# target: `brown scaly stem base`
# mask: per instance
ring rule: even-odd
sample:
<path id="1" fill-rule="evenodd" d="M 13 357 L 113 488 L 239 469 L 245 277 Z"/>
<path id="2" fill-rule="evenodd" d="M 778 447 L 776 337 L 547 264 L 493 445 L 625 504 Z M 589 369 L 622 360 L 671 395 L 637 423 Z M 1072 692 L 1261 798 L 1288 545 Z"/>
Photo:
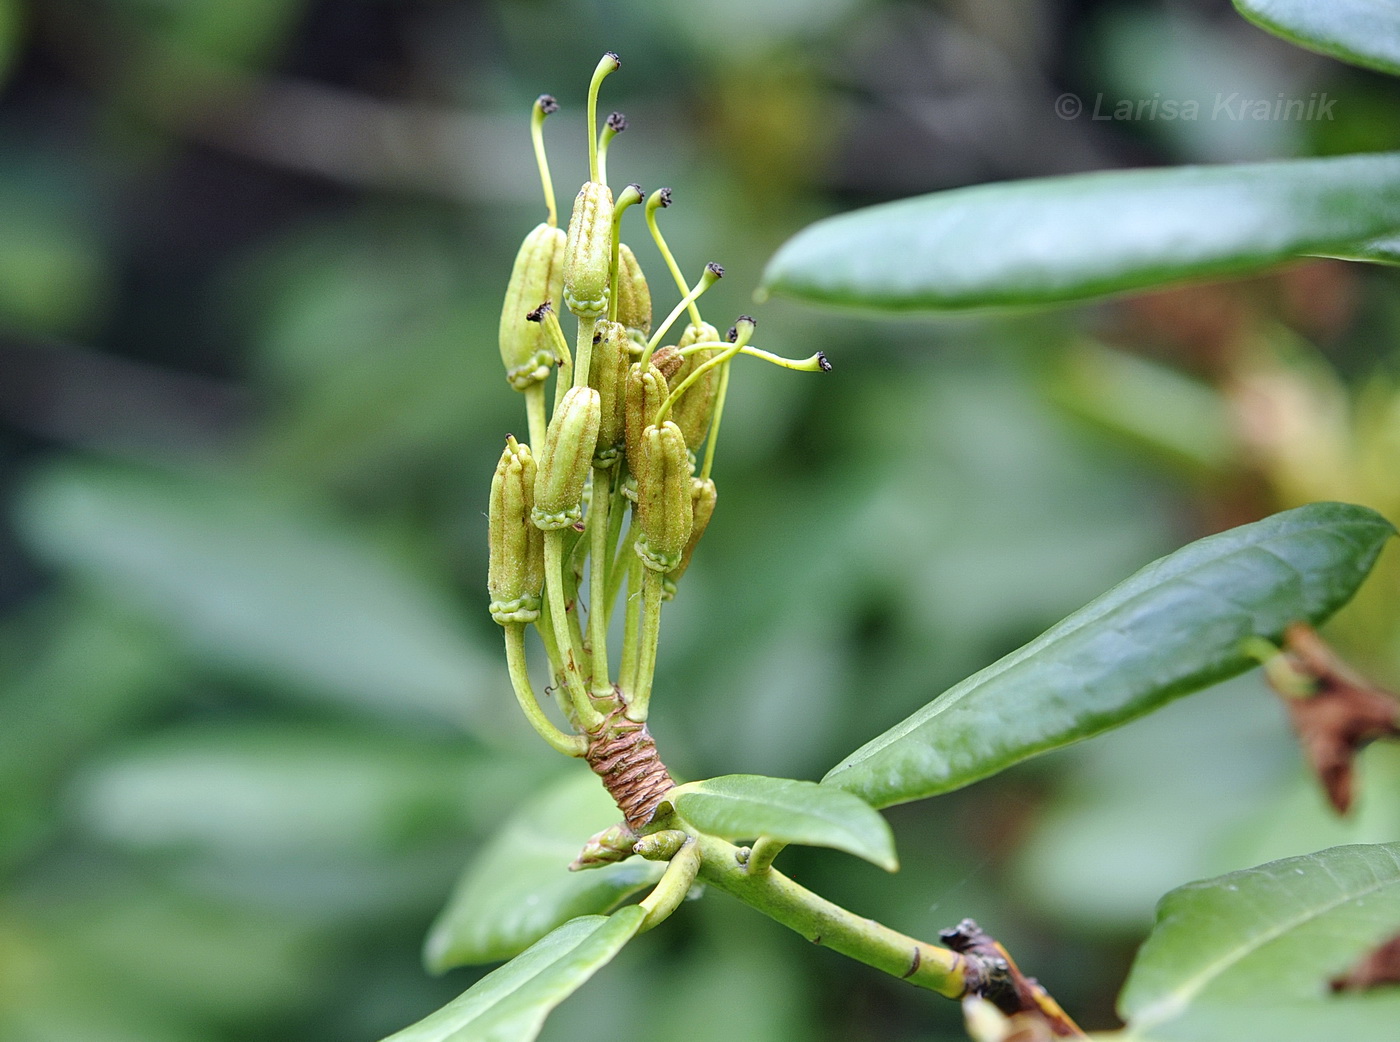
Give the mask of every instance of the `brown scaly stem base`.
<path id="1" fill-rule="evenodd" d="M 646 724 L 633 721 L 624 716 L 625 707 L 620 699 L 606 708 L 605 720 L 598 729 L 587 734 L 588 746 L 585 758 L 591 769 L 597 774 L 623 814 L 629 827 L 637 832 L 649 824 L 662 798 L 675 784 L 661 760 Z"/>
<path id="2" fill-rule="evenodd" d="M 955 927 L 941 932 L 940 939 L 952 950 L 977 961 L 985 973 L 984 979 L 969 983 L 968 994 L 976 994 L 990 1002 L 1008 1016 L 1027 1015 L 1044 1023 L 1055 1037 L 1084 1038 L 1084 1033 L 1035 979 L 1024 976 L 1006 950 L 971 919 L 965 919 Z"/>

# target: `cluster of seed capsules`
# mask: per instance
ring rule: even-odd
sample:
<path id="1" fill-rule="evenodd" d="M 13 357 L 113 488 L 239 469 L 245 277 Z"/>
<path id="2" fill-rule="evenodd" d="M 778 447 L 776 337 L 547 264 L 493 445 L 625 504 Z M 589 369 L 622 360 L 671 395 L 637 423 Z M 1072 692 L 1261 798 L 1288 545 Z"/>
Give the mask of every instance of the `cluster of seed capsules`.
<path id="1" fill-rule="evenodd" d="M 732 358 L 743 352 L 792 369 L 829 370 L 824 354 L 795 361 L 751 347 L 754 320 L 742 315 L 724 339 L 701 317 L 697 300 L 724 272 L 710 263 L 693 286 L 686 283 L 656 223 L 657 211 L 671 204 L 669 188 L 646 195 L 630 183 L 615 198 L 605 179 L 608 144 L 627 124 L 616 112 L 596 134 L 596 100 L 600 82 L 621 64 L 611 53 L 596 68 L 587 99 L 590 178 L 578 192 L 566 232 L 559 228 L 542 134 L 544 119 L 559 107 L 548 94 L 537 99 L 530 122 L 549 217 L 527 235 L 514 264 L 500 321 L 500 350 L 509 384 L 526 397 L 529 444 L 509 436 L 491 487 L 489 586 L 492 618 L 507 628 L 536 623 L 565 695 L 560 702 L 572 723 L 586 730 L 599 721 L 599 703 L 624 701 L 630 719 L 645 720 L 661 601 L 671 596 L 714 512 L 717 497 L 711 470 Z M 624 211 L 644 202 L 645 221 L 680 290 L 681 301 L 653 331 L 651 290 L 633 251 L 619 237 Z M 623 582 L 641 606 L 627 616 L 617 684 L 607 671 L 607 619 Z M 590 554 L 590 615 L 587 637 L 574 610 Z M 572 350 L 559 320 L 559 303 L 578 321 Z M 672 344 L 661 343 L 684 315 L 689 321 Z"/>

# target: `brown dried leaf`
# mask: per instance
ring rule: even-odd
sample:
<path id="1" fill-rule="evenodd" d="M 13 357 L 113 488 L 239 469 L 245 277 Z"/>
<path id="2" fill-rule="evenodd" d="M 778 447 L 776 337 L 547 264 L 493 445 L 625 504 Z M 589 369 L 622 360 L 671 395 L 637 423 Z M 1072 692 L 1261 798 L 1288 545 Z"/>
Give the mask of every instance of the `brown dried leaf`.
<path id="1" fill-rule="evenodd" d="M 1347 814 L 1353 800 L 1353 768 L 1356 755 L 1368 744 L 1380 738 L 1400 738 L 1400 701 L 1358 675 L 1306 624 L 1296 623 L 1285 632 L 1283 655 L 1290 670 L 1311 688 L 1311 693 L 1302 696 L 1284 689 L 1274 672 L 1270 682 L 1286 707 L 1304 753 L 1338 814 Z"/>
<path id="2" fill-rule="evenodd" d="M 1345 975 L 1331 982 L 1332 990 L 1355 992 L 1366 991 L 1378 986 L 1400 984 L 1400 934 L 1367 955 Z"/>

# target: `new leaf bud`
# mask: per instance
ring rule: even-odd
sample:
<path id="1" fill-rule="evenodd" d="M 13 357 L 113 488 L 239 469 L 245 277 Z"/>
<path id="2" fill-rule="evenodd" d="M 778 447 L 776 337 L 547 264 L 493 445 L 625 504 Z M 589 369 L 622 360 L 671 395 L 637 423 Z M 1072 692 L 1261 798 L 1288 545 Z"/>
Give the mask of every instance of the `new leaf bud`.
<path id="1" fill-rule="evenodd" d="M 617 458 L 617 446 L 623 440 L 625 431 L 625 390 L 630 361 L 630 346 L 632 342 L 623 323 L 603 321 L 598 323 L 589 375 L 589 384 L 599 392 L 601 407 L 601 418 L 595 462 L 599 465 L 607 465 Z"/>
<path id="2" fill-rule="evenodd" d="M 675 570 L 693 529 L 693 511 L 691 495 L 691 458 L 678 426 L 668 419 L 659 426 L 649 425 L 643 433 L 643 467 L 637 475 L 637 519 L 640 531 L 634 550 L 647 568 L 664 573 Z"/>
<path id="3" fill-rule="evenodd" d="M 721 373 L 721 367 L 715 367 L 702 374 L 681 396 L 672 407 L 670 417 L 680 427 L 688 445 L 699 446 L 706 434 L 714 409 Z M 682 349 L 697 343 L 716 342 L 720 339 L 717 330 L 708 323 L 688 325 L 677 346 Z M 721 348 L 699 350 L 684 357 L 684 365 L 670 380 L 670 385 L 675 388 L 698 367 L 712 358 Z"/>
<path id="4" fill-rule="evenodd" d="M 582 186 L 576 199 L 569 223 L 563 268 L 563 299 L 570 311 L 580 318 L 596 318 L 607 309 L 610 290 L 611 253 L 613 214 L 613 197 L 607 185 L 589 180 Z"/>
<path id="5" fill-rule="evenodd" d="M 597 443 L 601 414 L 599 392 L 591 387 L 574 387 L 567 391 L 551 419 L 538 465 L 532 519 L 535 525 L 546 531 L 570 527 L 581 520 L 583 493 Z"/>
<path id="6" fill-rule="evenodd" d="M 545 301 L 558 301 L 563 291 L 563 266 L 566 238 L 562 229 L 541 224 L 528 234 L 516 257 L 504 301 L 499 330 L 499 346 L 508 381 L 515 389 L 523 391 L 532 384 L 545 380 L 554 369 L 556 362 L 554 347 L 548 331 L 540 323 L 528 321 L 526 316 Z"/>
<path id="7" fill-rule="evenodd" d="M 692 478 L 691 485 L 692 509 L 692 529 L 677 566 L 666 575 L 672 585 L 678 582 L 688 568 L 695 549 L 711 520 L 717 501 L 717 490 L 713 481 L 709 479 Z"/>
<path id="8" fill-rule="evenodd" d="M 652 324 L 652 302 L 647 281 L 634 253 L 628 245 L 622 242 L 619 247 L 619 263 L 617 320 L 630 330 L 635 331 L 643 340 L 650 335 Z"/>
<path id="9" fill-rule="evenodd" d="M 488 515 L 488 591 L 491 598 L 490 609 L 493 619 L 502 625 L 535 621 L 539 615 L 544 577 L 543 533 L 531 522 L 537 467 L 528 447 L 509 437 L 492 481 Z"/>
<path id="10" fill-rule="evenodd" d="M 600 867 L 609 864 L 617 863 L 633 856 L 633 848 L 638 839 L 637 835 L 624 821 L 592 835 L 576 858 L 568 867 L 570 871 L 577 871 Z"/>
<path id="11" fill-rule="evenodd" d="M 624 407 L 626 454 L 629 468 L 634 476 L 640 474 L 643 452 L 643 430 L 651 424 L 667 393 L 667 382 L 660 370 L 650 362 L 644 371 L 639 361 L 630 365 L 626 382 Z"/>

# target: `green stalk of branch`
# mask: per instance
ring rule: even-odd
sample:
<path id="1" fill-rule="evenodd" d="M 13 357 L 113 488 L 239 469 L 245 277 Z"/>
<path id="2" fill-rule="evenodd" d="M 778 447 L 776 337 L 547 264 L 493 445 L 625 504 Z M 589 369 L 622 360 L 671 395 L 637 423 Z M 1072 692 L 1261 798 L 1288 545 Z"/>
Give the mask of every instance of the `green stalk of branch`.
<path id="1" fill-rule="evenodd" d="M 642 566 L 640 559 L 633 553 L 628 553 L 627 570 L 627 599 L 624 603 L 624 628 L 621 667 L 618 675 L 624 691 L 629 698 L 638 686 L 637 674 L 640 646 L 640 608 L 632 602 L 640 591 Z"/>
<path id="2" fill-rule="evenodd" d="M 948 949 L 922 942 L 845 909 L 808 890 L 777 871 L 771 869 L 759 875 L 750 874 L 736 859 L 737 847 L 713 837 L 702 835 L 695 837 L 701 852 L 700 878 L 816 943 L 921 987 L 951 998 L 960 998 L 969 990 L 968 958 Z"/>
<path id="3" fill-rule="evenodd" d="M 547 743 L 558 751 L 572 757 L 581 757 L 586 753 L 587 743 L 582 736 L 565 734 L 547 718 L 534 695 L 529 676 L 524 643 L 525 623 L 509 623 L 504 628 L 504 632 L 509 673 L 514 691 L 521 708 L 530 724 Z"/>
<path id="4" fill-rule="evenodd" d="M 589 626 L 592 661 L 592 688 L 595 695 L 609 696 L 612 692 L 608 663 L 607 635 L 608 629 L 607 570 L 606 563 L 610 522 L 611 495 L 608 470 L 595 467 L 593 471 L 593 492 L 590 507 L 588 525 L 591 543 Z"/>
<path id="5" fill-rule="evenodd" d="M 560 662 L 573 706 L 582 727 L 586 730 L 595 730 L 602 722 L 603 718 L 592 705 L 584 688 L 580 667 L 584 660 L 575 618 L 571 621 L 566 609 L 563 563 L 564 530 L 552 530 L 544 533 L 546 590 L 549 602 L 551 620 L 559 652 L 562 657 Z"/>
<path id="6" fill-rule="evenodd" d="M 650 568 L 642 568 L 642 599 L 636 672 L 633 690 L 629 694 L 627 717 L 635 721 L 644 721 L 647 716 L 655 667 L 660 625 L 663 574 Z"/>
<path id="7" fill-rule="evenodd" d="M 525 390 L 530 446 L 532 452 L 539 453 L 543 449 L 547 428 L 545 393 L 545 385 L 541 382 L 532 385 Z"/>

